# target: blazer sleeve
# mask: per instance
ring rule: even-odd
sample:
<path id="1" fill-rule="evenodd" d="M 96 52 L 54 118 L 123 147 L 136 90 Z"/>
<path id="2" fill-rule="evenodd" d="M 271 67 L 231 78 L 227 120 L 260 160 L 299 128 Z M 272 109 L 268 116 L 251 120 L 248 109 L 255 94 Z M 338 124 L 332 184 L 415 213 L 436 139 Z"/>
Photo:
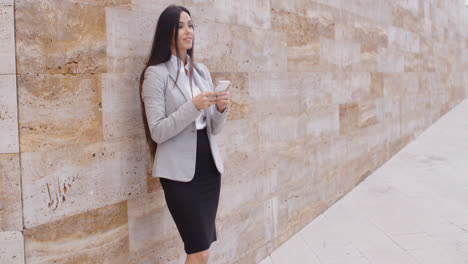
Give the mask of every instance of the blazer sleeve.
<path id="1" fill-rule="evenodd" d="M 218 111 L 216 105 L 211 106 L 211 113 L 212 111 L 211 118 L 211 133 L 215 135 L 219 133 L 223 128 L 227 118 L 229 107 L 225 107 L 227 108 L 221 113 Z M 210 74 L 208 70 L 204 64 L 202 64 L 203 66 L 205 77 L 206 75 L 209 80 L 210 84 L 213 85 L 212 79 Z M 212 90 L 214 90 L 213 87 Z"/>
<path id="2" fill-rule="evenodd" d="M 144 105 L 149 128 L 152 139 L 158 144 L 162 143 L 178 134 L 189 125 L 194 122 L 201 112 L 197 109 L 191 100 L 189 100 L 182 105 L 173 113 L 166 117 L 165 93 L 167 82 L 167 71 L 166 71 L 160 67 L 148 67 L 144 75 L 144 79 L 142 87 L 142 98 Z"/>

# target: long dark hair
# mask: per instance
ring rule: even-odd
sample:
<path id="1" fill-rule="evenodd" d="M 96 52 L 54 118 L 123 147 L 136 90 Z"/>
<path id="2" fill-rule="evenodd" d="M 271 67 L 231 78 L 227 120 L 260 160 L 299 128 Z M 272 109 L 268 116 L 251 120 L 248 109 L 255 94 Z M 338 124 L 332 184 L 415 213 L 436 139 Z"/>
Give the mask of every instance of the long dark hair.
<path id="1" fill-rule="evenodd" d="M 191 16 L 191 15 L 188 9 L 182 6 L 170 5 L 162 12 L 158 20 L 154 37 L 150 56 L 140 76 L 140 97 L 142 108 L 142 112 L 143 120 L 147 142 L 149 146 L 152 159 L 153 161 L 156 148 L 156 143 L 152 140 L 146 115 L 144 104 L 141 95 L 145 73 L 148 67 L 164 63 L 170 60 L 172 55 L 170 47 L 173 40 L 177 58 L 180 57 L 177 38 L 178 38 L 178 28 L 181 13 L 185 12 Z M 190 60 L 189 79 L 191 84 L 192 80 L 194 59 L 193 53 L 194 49 L 194 42 L 193 40 L 191 49 L 187 50 Z M 181 64 L 178 59 L 177 68 L 177 72 L 176 83 L 179 75 Z"/>

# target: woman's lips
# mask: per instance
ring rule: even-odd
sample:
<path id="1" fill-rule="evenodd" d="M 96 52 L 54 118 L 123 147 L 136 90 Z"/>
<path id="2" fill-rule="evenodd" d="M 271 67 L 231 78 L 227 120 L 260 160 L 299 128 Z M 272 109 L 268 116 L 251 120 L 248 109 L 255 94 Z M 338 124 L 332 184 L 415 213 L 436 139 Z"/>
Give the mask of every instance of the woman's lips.
<path id="1" fill-rule="evenodd" d="M 188 42 L 192 41 L 192 38 L 188 37 L 188 38 L 183 39 Z"/>

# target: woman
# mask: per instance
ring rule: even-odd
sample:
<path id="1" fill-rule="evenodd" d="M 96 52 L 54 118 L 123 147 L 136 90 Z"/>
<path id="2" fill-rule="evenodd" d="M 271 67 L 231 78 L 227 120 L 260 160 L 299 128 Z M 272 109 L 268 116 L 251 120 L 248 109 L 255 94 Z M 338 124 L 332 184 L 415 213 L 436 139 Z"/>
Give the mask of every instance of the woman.
<path id="1" fill-rule="evenodd" d="M 158 21 L 148 64 L 142 74 L 141 94 L 144 107 L 143 112 L 147 136 L 149 140 L 151 153 L 155 150 L 155 141 L 158 145 L 155 154 L 152 175 L 160 178 L 167 205 L 184 243 L 184 248 L 187 255 L 186 263 L 207 263 L 209 255 L 208 250 L 212 242 L 216 241 L 215 219 L 219 200 L 221 177 L 223 167 L 214 136 L 222 130 L 227 117 L 229 98 L 229 88 L 222 92 L 214 92 L 210 74 L 204 64 L 194 63 L 194 29 L 190 13 L 187 9 L 181 6 L 171 5 L 162 12 Z"/>

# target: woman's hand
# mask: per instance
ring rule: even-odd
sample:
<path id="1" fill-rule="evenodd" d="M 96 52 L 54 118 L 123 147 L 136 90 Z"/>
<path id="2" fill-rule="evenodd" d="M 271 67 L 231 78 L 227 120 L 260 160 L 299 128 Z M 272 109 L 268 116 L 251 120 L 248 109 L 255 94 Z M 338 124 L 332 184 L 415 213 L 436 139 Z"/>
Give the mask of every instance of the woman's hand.
<path id="1" fill-rule="evenodd" d="M 229 104 L 230 98 L 229 93 L 229 89 L 231 85 L 229 84 L 226 90 L 220 92 L 216 92 L 216 100 L 217 108 L 218 112 L 223 113 L 226 108 Z"/>
<path id="2" fill-rule="evenodd" d="M 192 99 L 192 101 L 196 108 L 200 111 L 207 108 L 212 105 L 216 103 L 217 103 L 216 95 L 215 92 L 210 91 L 206 91 L 199 94 Z"/>

